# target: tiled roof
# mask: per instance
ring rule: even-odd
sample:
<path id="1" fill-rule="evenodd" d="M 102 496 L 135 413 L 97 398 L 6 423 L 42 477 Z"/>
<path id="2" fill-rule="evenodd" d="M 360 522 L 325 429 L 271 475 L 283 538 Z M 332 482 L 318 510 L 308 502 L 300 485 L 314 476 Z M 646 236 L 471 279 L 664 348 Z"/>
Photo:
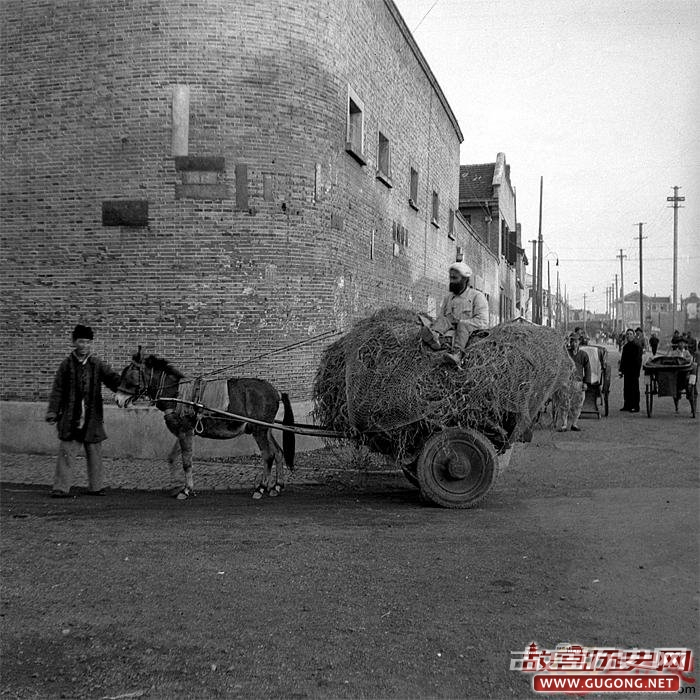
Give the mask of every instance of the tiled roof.
<path id="1" fill-rule="evenodd" d="M 496 163 L 488 163 L 486 164 L 460 165 L 459 193 L 459 200 L 460 204 L 469 202 L 489 200 L 494 196 L 492 183 Z"/>
<path id="2" fill-rule="evenodd" d="M 645 294 L 644 297 L 644 302 L 665 303 L 670 303 L 670 296 L 649 296 Z M 640 295 L 638 289 L 624 295 L 625 302 L 629 302 L 634 301 L 638 302 Z"/>

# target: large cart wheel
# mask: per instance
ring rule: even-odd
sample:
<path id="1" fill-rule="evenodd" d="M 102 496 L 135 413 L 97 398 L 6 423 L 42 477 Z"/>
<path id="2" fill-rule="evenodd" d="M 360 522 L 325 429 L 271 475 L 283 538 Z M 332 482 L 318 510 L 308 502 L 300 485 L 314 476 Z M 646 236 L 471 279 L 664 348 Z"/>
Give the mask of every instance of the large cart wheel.
<path id="1" fill-rule="evenodd" d="M 497 456 L 494 448 L 487 438 L 472 429 L 452 427 L 431 436 L 426 442 L 418 460 L 417 469 L 417 476 L 422 495 L 433 504 L 449 508 L 467 508 L 475 506 L 485 497 L 495 482 L 497 471 Z"/>
<path id="2" fill-rule="evenodd" d="M 646 404 L 646 408 L 647 416 L 651 418 L 653 406 L 653 389 L 651 385 L 647 383 L 645 390 Z"/>

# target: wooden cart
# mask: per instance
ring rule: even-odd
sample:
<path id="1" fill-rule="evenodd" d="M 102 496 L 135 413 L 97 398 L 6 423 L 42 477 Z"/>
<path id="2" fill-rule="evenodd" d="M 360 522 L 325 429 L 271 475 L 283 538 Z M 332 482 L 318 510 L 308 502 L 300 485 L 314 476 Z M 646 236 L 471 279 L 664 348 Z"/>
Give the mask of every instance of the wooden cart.
<path id="1" fill-rule="evenodd" d="M 654 397 L 672 397 L 675 405 L 675 411 L 678 412 L 679 402 L 684 393 L 690 405 L 692 418 L 696 418 L 697 390 L 696 378 L 697 374 L 697 365 L 692 361 L 680 356 L 670 355 L 657 355 L 644 363 L 646 411 L 649 418 L 653 410 Z"/>
<path id="2" fill-rule="evenodd" d="M 410 453 L 397 459 L 395 446 L 387 435 L 380 433 L 367 433 L 362 439 L 372 451 L 382 454 L 402 470 L 408 481 L 418 487 L 424 500 L 436 505 L 449 508 L 470 508 L 481 502 L 491 490 L 499 473 L 509 464 L 513 446 L 509 444 L 497 447 L 484 435 L 473 429 L 454 425 L 441 430 L 416 430 L 416 441 Z M 308 424 L 285 425 L 278 421 L 271 423 L 217 409 L 210 408 L 200 403 L 177 398 L 164 398 L 160 400 L 188 404 L 203 417 L 214 415 L 264 426 L 269 428 L 328 439 L 344 439 L 344 434 Z"/>

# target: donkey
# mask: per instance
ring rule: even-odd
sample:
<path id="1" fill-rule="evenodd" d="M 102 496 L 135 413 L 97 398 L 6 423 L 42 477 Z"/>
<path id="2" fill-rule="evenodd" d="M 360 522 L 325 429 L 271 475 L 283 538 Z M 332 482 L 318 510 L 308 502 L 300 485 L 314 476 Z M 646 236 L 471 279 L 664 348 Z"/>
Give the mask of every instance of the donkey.
<path id="1" fill-rule="evenodd" d="M 277 391 L 269 382 L 255 378 L 228 378 L 209 383 L 199 378 L 192 383 L 166 360 L 153 355 L 142 358 L 141 347 L 121 373 L 121 382 L 115 397 L 119 407 L 124 408 L 144 396 L 148 397 L 164 415 L 166 426 L 176 437 L 177 441 L 169 457 L 172 466 L 178 447 L 181 453 L 185 482 L 174 494 L 180 500 L 196 496 L 192 471 L 193 438 L 195 434 L 209 439 L 233 439 L 245 433 L 252 434 L 260 450 L 263 461 L 263 470 L 256 480 L 253 497 L 259 499 L 266 493 L 277 497 L 284 485 L 284 463 L 292 472 L 294 468 L 295 436 L 291 431 L 284 431 L 282 449 L 273 436 L 271 428 L 206 412 L 200 413 L 192 406 L 162 399 L 171 398 L 183 398 L 206 404 L 207 390 L 212 395 L 219 394 L 220 405 L 210 407 L 273 424 L 281 401 L 284 407 L 283 424 L 292 426 L 294 418 L 288 395 Z M 276 464 L 275 479 L 271 481 L 272 464 Z M 217 384 L 216 391 L 210 391 L 209 384 Z"/>

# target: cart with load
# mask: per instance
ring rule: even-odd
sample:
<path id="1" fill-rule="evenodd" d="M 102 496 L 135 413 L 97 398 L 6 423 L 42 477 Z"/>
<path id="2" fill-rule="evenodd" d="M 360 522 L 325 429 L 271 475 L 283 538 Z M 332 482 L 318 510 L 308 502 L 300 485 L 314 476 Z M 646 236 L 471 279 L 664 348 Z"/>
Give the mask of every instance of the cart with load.
<path id="1" fill-rule="evenodd" d="M 514 443 L 528 440 L 533 422 L 555 390 L 570 383 L 573 365 L 565 350 L 562 336 L 552 329 L 529 324 L 505 323 L 480 334 L 468 344 L 460 367 L 446 361 L 445 353 L 430 349 L 421 342 L 417 315 L 412 310 L 389 308 L 360 321 L 346 334 L 327 348 L 321 359 L 313 390 L 315 420 L 329 430 L 382 455 L 401 468 L 409 481 L 418 487 L 426 501 L 448 508 L 469 508 L 479 503 L 489 492 L 499 472 L 508 463 Z"/>
<path id="2" fill-rule="evenodd" d="M 676 412 L 678 412 L 680 399 L 685 395 L 690 405 L 692 418 L 696 418 L 697 390 L 697 365 L 692 359 L 688 359 L 679 355 L 656 355 L 644 364 L 646 410 L 648 418 L 652 416 L 654 397 L 673 397 Z"/>

